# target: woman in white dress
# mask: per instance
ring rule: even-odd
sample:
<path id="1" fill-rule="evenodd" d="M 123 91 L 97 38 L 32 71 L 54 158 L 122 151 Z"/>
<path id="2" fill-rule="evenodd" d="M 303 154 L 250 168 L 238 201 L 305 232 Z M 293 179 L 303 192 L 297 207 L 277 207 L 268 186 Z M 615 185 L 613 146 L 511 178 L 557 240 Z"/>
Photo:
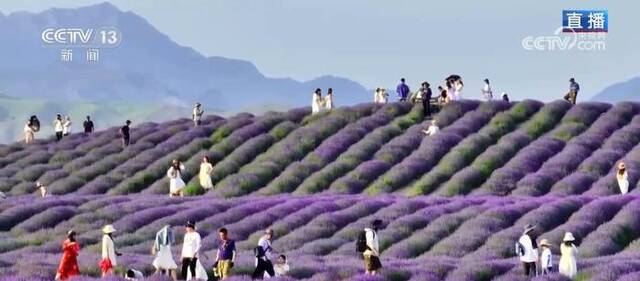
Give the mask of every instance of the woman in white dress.
<path id="1" fill-rule="evenodd" d="M 559 264 L 559 270 L 560 274 L 564 275 L 570 278 L 576 277 L 577 271 L 577 260 L 578 250 L 574 243 L 575 239 L 571 232 L 566 232 L 564 237 L 563 242 L 560 246 L 561 256 Z"/>
<path id="2" fill-rule="evenodd" d="M 462 95 L 463 83 L 461 79 L 458 79 L 453 82 L 454 92 L 455 90 L 455 92 L 453 96 L 455 100 L 460 100 L 462 99 Z"/>
<path id="3" fill-rule="evenodd" d="M 199 175 L 199 180 L 200 184 L 203 188 L 207 190 L 213 188 L 213 186 L 211 178 L 211 174 L 213 170 L 213 166 L 210 162 L 210 160 L 208 156 L 204 156 L 202 162 L 200 166 Z"/>
<path id="4" fill-rule="evenodd" d="M 156 256 L 152 263 L 156 270 L 156 274 L 161 274 L 165 272 L 172 277 L 174 281 L 177 280 L 177 272 L 176 274 L 177 265 L 173 258 L 171 249 L 171 245 L 175 243 L 175 235 L 171 226 L 166 224 L 156 235 L 154 245 L 152 249 L 152 254 Z"/>
<path id="5" fill-rule="evenodd" d="M 374 94 L 374 103 L 382 104 L 386 104 L 388 101 L 388 100 L 385 88 L 380 87 L 378 88 L 377 88 Z"/>
<path id="6" fill-rule="evenodd" d="M 102 240 L 102 253 L 101 255 L 102 259 L 99 264 L 103 277 L 112 273 L 114 268 L 117 266 L 116 257 L 122 255 L 116 251 L 112 236 L 112 234 L 117 230 L 111 225 L 106 225 L 103 229 L 104 234 Z"/>
<path id="7" fill-rule="evenodd" d="M 72 123 L 70 117 L 68 116 L 66 116 L 64 121 L 63 124 L 63 136 L 68 136 L 71 132 L 71 127 Z"/>
<path id="8" fill-rule="evenodd" d="M 334 105 L 333 98 L 333 92 L 332 88 L 329 88 L 327 94 L 327 95 L 324 100 L 324 108 L 325 110 L 329 110 L 333 109 Z"/>
<path id="9" fill-rule="evenodd" d="M 182 175 L 181 171 L 185 169 L 184 165 L 178 160 L 174 159 L 170 168 L 168 169 L 167 174 L 170 180 L 170 197 L 177 196 L 183 197 L 184 191 L 185 184 L 181 177 Z"/>
<path id="10" fill-rule="evenodd" d="M 323 98 L 322 99 L 321 89 L 317 88 L 312 97 L 312 114 L 316 114 L 320 112 L 322 110 Z"/>
<path id="11" fill-rule="evenodd" d="M 33 142 L 35 137 L 35 133 L 30 123 L 32 122 L 28 121 L 26 122 L 24 129 L 24 140 L 26 144 L 32 143 Z"/>
<path id="12" fill-rule="evenodd" d="M 625 163 L 621 162 L 618 166 L 618 170 L 616 174 L 617 181 L 620 189 L 621 194 L 625 194 L 628 193 L 629 186 L 628 175 Z"/>

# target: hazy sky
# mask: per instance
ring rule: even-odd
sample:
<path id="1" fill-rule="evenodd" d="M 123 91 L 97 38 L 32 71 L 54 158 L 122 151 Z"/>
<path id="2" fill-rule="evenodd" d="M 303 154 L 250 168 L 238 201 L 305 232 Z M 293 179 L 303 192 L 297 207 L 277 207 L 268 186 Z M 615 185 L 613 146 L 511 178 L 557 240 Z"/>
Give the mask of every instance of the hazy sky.
<path id="1" fill-rule="evenodd" d="M 477 97 L 484 77 L 491 78 L 495 92 L 505 91 L 519 99 L 527 97 L 546 100 L 562 96 L 566 91 L 569 77 L 575 76 L 582 87 L 582 97 L 591 96 L 611 84 L 640 75 L 640 38 L 637 34 L 637 9 L 640 5 L 637 1 L 544 1 L 515 1 L 331 0 L 203 0 L 193 1 L 161 0 L 109 0 L 122 10 L 136 12 L 181 45 L 189 46 L 206 55 L 244 59 L 253 62 L 265 75 L 306 80 L 326 74 L 342 76 L 355 80 L 370 88 L 378 86 L 394 87 L 400 77 L 406 77 L 413 87 L 422 79 L 437 85 L 447 74 L 458 73 L 464 77 L 466 96 Z M 561 24 L 562 9 L 608 9 L 610 21 L 605 51 L 525 51 L 520 43 L 527 36 L 551 35 Z M 53 7 L 74 7 L 104 2 L 100 0 L 1 0 L 0 9 L 3 13 L 25 10 L 36 12 Z"/>

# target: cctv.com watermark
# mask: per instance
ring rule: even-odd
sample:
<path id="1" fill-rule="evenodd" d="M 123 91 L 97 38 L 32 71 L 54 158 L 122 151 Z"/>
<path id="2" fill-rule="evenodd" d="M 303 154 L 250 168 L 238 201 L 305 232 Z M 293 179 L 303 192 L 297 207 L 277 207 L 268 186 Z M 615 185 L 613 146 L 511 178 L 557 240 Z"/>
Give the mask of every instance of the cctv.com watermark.
<path id="1" fill-rule="evenodd" d="M 560 27 L 551 35 L 528 36 L 522 39 L 521 43 L 523 48 L 528 51 L 606 51 L 606 33 L 583 33 L 574 31 L 565 27 Z"/>

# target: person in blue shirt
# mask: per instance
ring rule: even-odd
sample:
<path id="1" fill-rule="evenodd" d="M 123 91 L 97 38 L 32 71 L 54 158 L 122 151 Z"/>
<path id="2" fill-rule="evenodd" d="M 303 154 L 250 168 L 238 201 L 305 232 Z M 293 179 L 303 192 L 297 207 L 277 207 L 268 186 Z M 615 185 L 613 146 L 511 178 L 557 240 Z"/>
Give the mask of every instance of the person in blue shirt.
<path id="1" fill-rule="evenodd" d="M 399 100 L 402 101 L 406 101 L 409 95 L 410 91 L 409 87 L 405 84 L 405 79 L 403 78 L 401 78 L 400 83 L 397 87 L 396 91 L 399 97 Z"/>

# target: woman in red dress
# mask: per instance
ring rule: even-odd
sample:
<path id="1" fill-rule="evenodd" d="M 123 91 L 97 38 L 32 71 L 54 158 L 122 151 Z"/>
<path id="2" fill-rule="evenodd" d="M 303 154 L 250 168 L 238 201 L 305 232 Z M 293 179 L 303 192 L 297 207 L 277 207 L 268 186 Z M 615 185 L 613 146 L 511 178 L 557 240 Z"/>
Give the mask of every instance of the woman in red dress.
<path id="1" fill-rule="evenodd" d="M 78 253 L 79 255 L 80 246 L 76 240 L 76 233 L 72 230 L 67 233 L 67 239 L 63 243 L 62 247 L 63 251 L 63 256 L 56 275 L 56 280 L 66 280 L 74 276 L 79 275 L 79 268 L 77 260 Z"/>

